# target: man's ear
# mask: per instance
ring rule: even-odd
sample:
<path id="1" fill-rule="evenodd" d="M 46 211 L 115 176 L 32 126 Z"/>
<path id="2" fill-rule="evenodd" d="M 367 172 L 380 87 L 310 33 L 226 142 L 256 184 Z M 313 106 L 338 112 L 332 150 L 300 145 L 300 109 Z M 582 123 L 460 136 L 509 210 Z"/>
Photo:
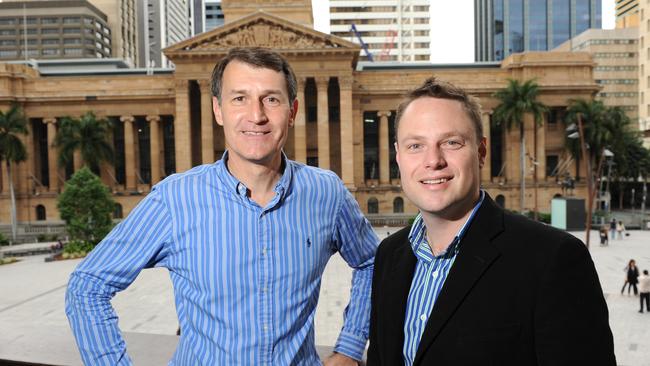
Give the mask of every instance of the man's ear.
<path id="1" fill-rule="evenodd" d="M 289 127 L 293 127 L 295 123 L 295 118 L 296 118 L 299 106 L 299 104 L 298 99 L 294 99 L 294 100 L 291 107 L 291 113 L 289 121 Z"/>
<path id="2" fill-rule="evenodd" d="M 481 168 L 484 166 L 487 153 L 487 141 L 485 137 L 482 137 L 480 141 L 479 142 L 478 150 L 479 166 Z"/>
<path id="3" fill-rule="evenodd" d="M 215 119 L 216 123 L 223 127 L 223 118 L 219 101 L 214 95 L 212 98 L 212 106 Z"/>

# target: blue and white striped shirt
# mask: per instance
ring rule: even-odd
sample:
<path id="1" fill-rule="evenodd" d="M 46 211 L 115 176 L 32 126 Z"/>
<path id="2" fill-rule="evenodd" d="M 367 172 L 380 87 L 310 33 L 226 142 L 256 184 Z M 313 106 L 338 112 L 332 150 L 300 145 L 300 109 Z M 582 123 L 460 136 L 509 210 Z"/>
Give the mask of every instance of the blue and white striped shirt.
<path id="1" fill-rule="evenodd" d="M 408 297 L 404 326 L 404 337 L 403 354 L 405 366 L 409 366 L 413 364 L 420 341 L 434 305 L 457 255 L 463 235 L 484 200 L 484 192 L 481 191 L 479 201 L 474 207 L 470 215 L 446 250 L 435 257 L 428 243 L 426 226 L 420 213 L 416 218 L 409 233 L 408 237 L 417 260 L 416 267 Z"/>
<path id="2" fill-rule="evenodd" d="M 229 173 L 225 164 L 226 154 L 223 159 L 170 177 L 155 186 L 152 191 L 79 265 L 71 275 L 66 296 L 66 311 L 84 363 L 91 365 L 131 365 L 110 300 L 117 291 L 125 290 L 143 268 L 162 267 L 168 268 L 173 285 L 176 308 L 182 332 L 178 346 L 170 365 L 309 365 L 320 364 L 314 344 L 314 319 L 323 271 L 331 255 L 338 252 L 354 270 L 350 302 L 344 313 L 344 324 L 334 350 L 360 360 L 368 335 L 371 284 L 374 258 L 379 239 L 360 211 L 356 201 L 334 173 L 307 166 L 285 159 L 285 169 L 275 188 L 276 196 L 263 209 L 247 196 L 247 188 Z"/>

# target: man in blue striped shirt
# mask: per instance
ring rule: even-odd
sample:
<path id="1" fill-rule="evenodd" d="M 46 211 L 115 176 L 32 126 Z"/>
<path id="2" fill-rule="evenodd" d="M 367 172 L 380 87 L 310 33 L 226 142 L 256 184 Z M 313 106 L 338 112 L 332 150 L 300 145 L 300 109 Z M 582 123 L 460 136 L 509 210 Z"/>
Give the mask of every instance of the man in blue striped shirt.
<path id="1" fill-rule="evenodd" d="M 133 282 L 142 269 L 156 266 L 168 268 L 174 288 L 176 308 L 182 332 L 171 365 L 320 365 L 314 342 L 314 316 L 319 294 L 321 276 L 330 256 L 338 252 L 354 270 L 350 302 L 344 313 L 344 324 L 332 355 L 323 363 L 327 365 L 354 365 L 361 359 L 368 336 L 370 290 L 374 256 L 378 240 L 355 200 L 335 174 L 288 160 L 281 152 L 297 111 L 296 79 L 287 61 L 277 53 L 258 48 L 232 49 L 215 67 L 212 80 L 213 106 L 216 121 L 224 128 L 227 151 L 221 160 L 170 177 L 155 186 L 152 191 L 89 255 L 71 275 L 66 296 L 66 311 L 84 363 L 91 365 L 131 365 L 110 299 Z"/>
<path id="2" fill-rule="evenodd" d="M 486 157 L 486 140 L 483 135 L 480 105 L 462 89 L 432 78 L 410 93 L 398 109 L 396 117 L 396 154 L 404 193 L 420 211 L 412 226 L 403 229 L 382 242 L 376 256 L 372 290 L 372 304 L 368 366 L 430 365 L 441 366 L 490 365 L 509 366 L 566 365 L 615 366 L 612 334 L 609 327 L 607 309 L 593 263 L 583 244 L 573 236 L 503 210 L 480 187 L 480 171 Z"/>

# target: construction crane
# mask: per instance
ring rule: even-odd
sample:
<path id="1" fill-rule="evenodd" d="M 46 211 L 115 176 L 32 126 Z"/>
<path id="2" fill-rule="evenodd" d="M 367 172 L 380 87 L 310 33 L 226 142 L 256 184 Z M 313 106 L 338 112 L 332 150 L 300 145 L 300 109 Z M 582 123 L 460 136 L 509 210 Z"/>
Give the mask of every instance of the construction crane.
<path id="1" fill-rule="evenodd" d="M 374 62 L 374 60 L 373 56 L 369 51 L 367 46 L 363 40 L 354 23 L 352 23 L 351 26 L 350 31 L 354 33 L 358 40 L 368 59 L 372 62 Z"/>

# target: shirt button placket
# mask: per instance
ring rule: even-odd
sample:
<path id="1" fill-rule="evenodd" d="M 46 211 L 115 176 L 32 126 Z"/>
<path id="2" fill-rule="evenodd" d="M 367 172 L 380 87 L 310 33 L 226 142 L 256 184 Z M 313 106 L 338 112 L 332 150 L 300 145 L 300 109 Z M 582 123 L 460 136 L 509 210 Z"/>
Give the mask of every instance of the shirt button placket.
<path id="1" fill-rule="evenodd" d="M 262 350 L 261 355 L 263 364 L 271 364 L 272 360 L 272 353 L 271 314 L 271 307 L 270 296 L 268 288 L 271 275 L 270 270 L 270 262 L 268 256 L 268 244 L 270 237 L 268 234 L 269 227 L 266 211 L 261 211 L 259 218 L 259 237 L 261 249 L 260 252 L 260 279 L 259 286 L 260 292 L 259 294 L 261 306 L 261 331 L 262 329 L 261 344 Z"/>

